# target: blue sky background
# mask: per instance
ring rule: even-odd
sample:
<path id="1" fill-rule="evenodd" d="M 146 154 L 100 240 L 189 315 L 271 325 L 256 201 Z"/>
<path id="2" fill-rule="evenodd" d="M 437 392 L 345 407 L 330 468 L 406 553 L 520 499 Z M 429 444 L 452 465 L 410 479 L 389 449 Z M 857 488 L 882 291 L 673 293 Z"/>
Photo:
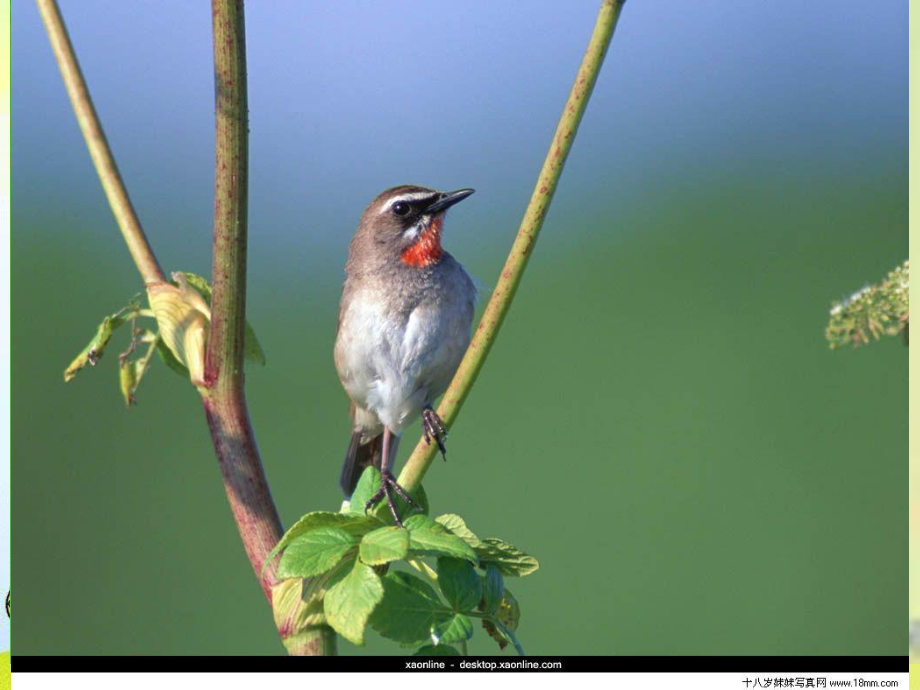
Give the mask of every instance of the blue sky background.
<path id="1" fill-rule="evenodd" d="M 247 4 L 251 131 L 251 213 L 255 260 L 311 265 L 307 252 L 340 252 L 365 203 L 383 187 L 409 181 L 447 188 L 475 186 L 480 193 L 466 211 L 472 227 L 516 225 L 588 36 L 598 3 L 589 1 L 555 2 L 310 2 L 277 0 Z M 741 176 L 780 170 L 793 175 L 831 166 L 842 171 L 900 151 L 907 141 L 907 3 L 815 2 L 643 2 L 627 4 L 606 64 L 579 136 L 591 145 L 575 147 L 551 215 L 574 219 L 586 205 L 596 214 L 694 187 L 701 174 Z M 173 2 L 137 3 L 86 1 L 61 4 L 101 116 L 148 233 L 186 238 L 188 243 L 160 242 L 166 265 L 206 254 L 211 209 L 213 150 L 210 14 L 207 3 Z M 56 213 L 39 198 L 50 185 L 65 194 L 54 206 L 83 209 L 100 236 L 111 237 L 112 225 L 34 7 L 28 0 L 13 0 L 14 216 Z M 493 242 L 473 229 L 455 238 L 459 246 Z"/>

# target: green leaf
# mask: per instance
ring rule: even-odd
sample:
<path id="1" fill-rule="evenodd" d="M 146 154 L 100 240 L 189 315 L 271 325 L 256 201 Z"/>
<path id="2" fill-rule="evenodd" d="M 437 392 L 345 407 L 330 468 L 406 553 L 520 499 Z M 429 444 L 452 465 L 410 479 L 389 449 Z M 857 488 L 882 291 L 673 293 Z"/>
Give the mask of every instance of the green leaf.
<path id="1" fill-rule="evenodd" d="M 432 630 L 431 636 L 432 640 L 436 644 L 447 644 L 463 642 L 470 639 L 473 634 L 473 627 L 472 623 L 468 617 L 461 613 L 457 613 L 450 616 L 450 618 L 437 622 Z"/>
<path id="2" fill-rule="evenodd" d="M 136 403 L 136 391 L 149 366 L 153 353 L 161 339 L 156 335 L 145 329 L 136 329 L 132 337 L 133 338 L 131 346 L 127 352 L 122 354 L 119 359 L 119 380 L 122 394 L 128 407 Z M 139 342 L 145 342 L 149 345 L 146 352 L 140 359 L 130 359 L 129 357 Z"/>
<path id="3" fill-rule="evenodd" d="M 365 469 L 358 481 L 349 503 L 348 514 L 365 515 L 365 506 L 368 500 L 380 489 L 381 483 L 381 479 L 379 470 L 372 466 Z"/>
<path id="4" fill-rule="evenodd" d="M 64 373 L 65 382 L 72 380 L 78 372 L 87 365 L 94 366 L 103 355 L 105 349 L 115 330 L 128 321 L 137 316 L 139 305 L 135 300 L 128 305 L 111 316 L 106 316 L 98 327 L 95 335 L 89 343 L 68 366 Z"/>
<path id="5" fill-rule="evenodd" d="M 374 467 L 367 467 L 361 476 L 350 500 L 347 512 L 355 514 L 365 514 L 365 506 L 368 500 L 377 493 L 381 486 L 380 471 Z M 424 487 L 420 486 L 410 494 L 419 506 L 419 508 L 410 505 L 394 491 L 392 493 L 398 514 L 403 517 L 414 512 L 420 512 L 427 515 L 429 511 L 429 503 Z M 381 516 L 392 522 L 389 509 L 385 505 L 385 499 L 381 499 L 376 508 L 366 514 Z"/>
<path id="6" fill-rule="evenodd" d="M 329 527 L 325 527 L 312 530 L 292 540 L 285 549 L 279 564 L 278 571 L 279 578 L 308 577 L 320 574 L 329 570 L 339 563 L 349 552 L 353 552 L 357 543 L 356 537 L 341 529 Z"/>
<path id="7" fill-rule="evenodd" d="M 482 596 L 482 583 L 474 567 L 469 561 L 461 559 L 448 557 L 442 557 L 437 560 L 438 580 L 438 585 L 447 602 L 458 611 L 472 611 L 479 603 Z"/>
<path id="8" fill-rule="evenodd" d="M 251 361 L 255 361 L 264 367 L 266 364 L 266 358 L 261 346 L 252 327 L 247 321 L 244 328 L 244 357 Z"/>
<path id="9" fill-rule="evenodd" d="M 266 363 L 265 355 L 253 329 L 247 320 L 245 325 L 244 340 L 244 355 L 246 359 L 255 361 L 264 366 Z M 201 276 L 188 272 L 182 272 L 189 286 L 196 290 L 209 305 L 211 304 L 211 288 L 207 280 Z"/>
<path id="10" fill-rule="evenodd" d="M 312 530 L 323 527 L 335 527 L 358 537 L 383 525 L 381 521 L 369 517 L 323 511 L 313 511 L 302 516 L 283 536 L 272 550 L 263 565 L 262 573 L 276 555 L 296 538 Z"/>
<path id="11" fill-rule="evenodd" d="M 446 527 L 450 532 L 466 541 L 469 545 L 475 548 L 481 544 L 481 540 L 468 528 L 464 520 L 459 515 L 453 514 L 445 514 L 435 518 L 435 521 Z"/>
<path id="12" fill-rule="evenodd" d="M 410 505 L 400 496 L 394 493 L 394 500 L 396 504 L 397 511 L 401 516 L 405 516 L 415 512 L 419 512 L 425 515 L 429 514 L 429 502 L 423 486 L 420 485 L 417 489 L 409 493 L 419 506 L 419 508 Z"/>
<path id="13" fill-rule="evenodd" d="M 472 547 L 459 537 L 449 532 L 447 528 L 424 515 L 417 514 L 409 517 L 404 523 L 410 537 L 410 552 L 421 555 L 450 556 L 465 559 L 475 563 L 478 559 Z"/>
<path id="14" fill-rule="evenodd" d="M 120 388 L 126 404 L 129 407 L 136 403 L 135 395 L 140 376 L 142 373 L 141 360 L 136 360 L 124 359 L 120 362 L 119 369 L 119 378 Z"/>
<path id="15" fill-rule="evenodd" d="M 326 624 L 323 599 L 331 581 L 352 568 L 353 562 L 343 561 L 333 569 L 321 575 L 307 579 L 293 578 L 282 580 L 272 588 L 272 603 L 277 629 L 291 632 L 285 639 L 289 639 L 311 627 Z"/>
<path id="16" fill-rule="evenodd" d="M 503 578 L 500 571 L 494 564 L 491 563 L 486 566 L 486 571 L 482 581 L 482 599 L 480 609 L 487 614 L 493 614 L 497 610 L 504 595 L 504 585 Z"/>
<path id="17" fill-rule="evenodd" d="M 494 617 L 507 630 L 495 625 L 491 620 L 483 619 L 483 626 L 490 636 L 498 642 L 500 649 L 504 649 L 510 641 L 522 654 L 519 643 L 515 640 L 513 634 L 518 628 L 521 613 L 519 603 L 507 588 Z"/>
<path id="18" fill-rule="evenodd" d="M 499 539 L 493 538 L 487 538 L 482 541 L 480 546 L 475 548 L 481 566 L 485 566 L 491 563 L 495 565 L 503 575 L 523 577 L 536 571 L 539 567 L 538 560 L 514 546 Z"/>
<path id="19" fill-rule="evenodd" d="M 163 362 L 171 369 L 185 379 L 188 379 L 190 375 L 187 367 L 179 361 L 167 345 L 160 339 L 157 343 L 156 349 L 157 353 Z"/>
<path id="20" fill-rule="evenodd" d="M 326 586 L 332 576 L 339 573 L 335 569 L 318 577 L 307 580 L 296 578 L 282 580 L 273 586 L 271 601 L 276 627 L 289 633 L 287 637 L 293 636 L 309 627 L 325 624 L 326 620 L 324 614 L 322 601 Z"/>
<path id="21" fill-rule="evenodd" d="M 210 306 L 211 300 L 211 288 L 208 281 L 203 277 L 190 272 L 181 272 L 184 276 L 189 286 L 195 289 Z"/>
<path id="22" fill-rule="evenodd" d="M 509 631 L 514 632 L 518 629 L 521 613 L 520 606 L 513 594 L 506 588 L 504 594 L 495 616 Z"/>
<path id="23" fill-rule="evenodd" d="M 413 656 L 422 656 L 426 657 L 437 656 L 461 656 L 460 652 L 455 648 L 445 644 L 439 644 L 437 645 L 425 645 L 418 649 Z"/>
<path id="24" fill-rule="evenodd" d="M 392 526 L 380 528 L 366 534 L 361 540 L 359 554 L 362 561 L 369 565 L 378 565 L 405 558 L 408 552 L 409 538 L 407 530 Z"/>
<path id="25" fill-rule="evenodd" d="M 374 611 L 369 620 L 370 625 L 383 636 L 397 642 L 420 645 L 430 641 L 432 632 L 438 624 L 453 618 L 454 613 L 442 603 L 435 592 L 426 582 L 408 573 L 397 571 L 390 571 L 383 579 L 384 596 L 383 600 Z"/>
<path id="26" fill-rule="evenodd" d="M 327 621 L 334 630 L 356 645 L 364 645 L 364 631 L 369 617 L 384 597 L 384 588 L 374 569 L 357 559 L 352 569 L 344 574 L 327 589 L 324 600 L 324 608 Z"/>

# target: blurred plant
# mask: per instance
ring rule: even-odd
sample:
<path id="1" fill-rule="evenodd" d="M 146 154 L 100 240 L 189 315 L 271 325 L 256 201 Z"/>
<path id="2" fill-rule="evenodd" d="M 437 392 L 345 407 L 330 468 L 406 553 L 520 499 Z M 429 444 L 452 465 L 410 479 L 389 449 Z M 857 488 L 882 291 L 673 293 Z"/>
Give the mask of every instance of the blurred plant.
<path id="1" fill-rule="evenodd" d="M 880 284 L 865 286 L 844 300 L 834 303 L 830 311 L 830 321 L 825 333 L 831 349 L 850 344 L 856 347 L 870 342 L 870 337 L 877 340 L 883 335 L 897 335 L 903 330 L 906 345 L 908 340 L 909 324 L 909 260 L 905 260 L 903 264 L 892 270 Z"/>
<path id="2" fill-rule="evenodd" d="M 215 208 L 212 283 L 191 273 L 175 273 L 168 283 L 136 216 L 100 124 L 55 0 L 37 0 L 68 94 L 115 218 L 146 287 L 149 309 L 142 308 L 138 298 L 102 321 L 93 339 L 64 372 L 66 382 L 87 365 L 95 366 L 117 328 L 131 323 L 130 345 L 119 359 L 120 388 L 130 406 L 154 352 L 196 386 L 203 402 L 226 491 L 250 563 L 274 612 L 276 626 L 289 653 L 297 655 L 336 654 L 336 632 L 360 645 L 368 624 L 386 638 L 418 648 L 417 655 L 457 654 L 456 643 L 464 652 L 476 618 L 503 649 L 508 643 L 524 654 L 516 635 L 521 607 L 504 585 L 504 576 L 526 576 L 539 568 L 535 558 L 498 538 L 479 539 L 458 515 L 446 514 L 431 520 L 421 482 L 434 456 L 435 446 L 420 440 L 398 479 L 424 509 L 407 516 L 404 529 L 397 528 L 382 507 L 369 516 L 361 509 L 381 484 L 378 470 L 366 469 L 350 503 L 339 513 L 316 511 L 307 513 L 284 534 L 264 474 L 247 411 L 243 382 L 243 356 L 265 363 L 263 353 L 245 319 L 248 177 L 248 114 L 243 0 L 212 0 L 216 112 Z M 447 427 L 453 423 L 482 366 L 513 299 L 545 217 L 615 28 L 624 0 L 603 0 L 589 43 L 504 268 L 465 355 L 437 411 Z M 137 318 L 153 318 L 157 330 L 137 327 Z M 140 343 L 148 346 L 142 356 L 133 359 Z M 423 574 L 435 588 L 407 569 Z"/>

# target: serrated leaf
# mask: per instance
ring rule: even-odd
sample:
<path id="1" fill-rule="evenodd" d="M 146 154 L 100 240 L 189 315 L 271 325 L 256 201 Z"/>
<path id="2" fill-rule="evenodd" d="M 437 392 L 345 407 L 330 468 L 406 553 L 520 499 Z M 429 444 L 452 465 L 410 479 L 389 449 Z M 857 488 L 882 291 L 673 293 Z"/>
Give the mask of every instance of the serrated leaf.
<path id="1" fill-rule="evenodd" d="M 364 645 L 364 631 L 369 617 L 384 597 L 384 589 L 379 577 L 370 566 L 356 560 L 352 569 L 338 578 L 327 589 L 324 600 L 324 609 L 327 622 L 338 633 L 353 643 L 359 645 Z"/>
<path id="2" fill-rule="evenodd" d="M 539 567 L 538 560 L 514 546 L 499 539 L 493 538 L 485 538 L 475 550 L 482 567 L 490 563 L 495 565 L 503 575 L 523 577 L 536 571 Z"/>
<path id="3" fill-rule="evenodd" d="M 476 554 L 472 547 L 459 537 L 450 533 L 446 527 L 423 515 L 415 514 L 406 519 L 404 523 L 406 528 L 409 532 L 410 542 L 409 548 L 410 552 L 421 555 L 448 556 L 465 559 L 474 563 L 478 561 Z"/>
<path id="4" fill-rule="evenodd" d="M 459 643 L 470 639 L 473 634 L 473 627 L 472 623 L 468 617 L 461 613 L 454 613 L 447 619 L 439 621 L 434 625 L 431 634 L 432 641 L 436 644 L 446 644 Z"/>
<path id="5" fill-rule="evenodd" d="M 381 479 L 379 470 L 372 466 L 365 469 L 361 476 L 349 501 L 347 512 L 355 514 L 365 514 L 365 508 L 367 501 L 378 492 L 381 486 Z M 426 516 L 429 511 L 429 503 L 424 487 L 420 486 L 409 494 L 417 503 L 419 508 L 410 505 L 393 490 L 392 493 L 398 514 L 403 517 L 409 514 L 420 512 Z M 379 503 L 371 510 L 367 514 L 392 522 L 390 510 L 386 505 L 385 498 L 381 498 Z"/>
<path id="6" fill-rule="evenodd" d="M 519 604 L 513 595 L 509 590 L 505 589 L 504 595 L 494 616 L 500 623 L 512 633 L 517 630 L 519 623 L 521 613 Z M 491 621 L 484 619 L 483 626 L 490 636 L 498 642 L 500 649 L 504 649 L 507 644 L 516 642 L 499 628 L 495 626 Z"/>
<path id="7" fill-rule="evenodd" d="M 425 575 L 434 582 L 437 578 L 437 571 L 421 558 L 417 557 L 410 557 L 406 559 L 407 564 L 417 571 Z"/>
<path id="8" fill-rule="evenodd" d="M 409 494 L 414 500 L 418 504 L 419 508 L 410 505 L 400 496 L 394 493 L 394 500 L 396 504 L 397 511 L 402 517 L 414 513 L 420 513 L 427 516 L 430 511 L 428 497 L 423 487 L 421 485 Z"/>
<path id="9" fill-rule="evenodd" d="M 482 597 L 480 608 L 484 613 L 493 614 L 497 609 L 504 595 L 504 585 L 503 578 L 499 570 L 495 565 L 490 563 L 486 566 L 486 571 L 482 579 Z"/>
<path id="10" fill-rule="evenodd" d="M 461 538 L 474 548 L 480 545 L 481 541 L 468 527 L 461 516 L 454 514 L 445 514 L 435 518 L 435 521 L 444 526 L 452 533 Z"/>
<path id="11" fill-rule="evenodd" d="M 430 641 L 432 631 L 437 624 L 453 617 L 453 612 L 442 603 L 433 589 L 419 578 L 405 572 L 391 571 L 382 579 L 384 591 L 383 600 L 374 611 L 369 620 L 370 625 L 381 635 L 397 642 L 420 645 Z"/>
<path id="12" fill-rule="evenodd" d="M 385 524 L 371 517 L 360 516 L 326 511 L 313 511 L 302 516 L 293 526 L 288 529 L 267 557 L 262 569 L 262 573 L 276 555 L 296 538 L 312 530 L 322 527 L 335 527 L 358 537 Z"/>
<path id="13" fill-rule="evenodd" d="M 255 361 L 264 366 L 266 363 L 265 355 L 253 329 L 247 320 L 245 325 L 244 338 L 244 355 L 246 359 Z M 210 307 L 211 301 L 211 288 L 207 280 L 201 276 L 188 272 L 177 272 L 183 275 L 189 286 L 197 291 Z M 175 279 L 175 272 L 173 276 Z"/>
<path id="14" fill-rule="evenodd" d="M 272 608 L 277 629 L 283 633 L 283 637 L 287 638 L 303 631 L 308 627 L 326 624 L 322 601 L 329 579 L 338 572 L 334 569 L 318 577 L 307 580 L 296 578 L 282 580 L 272 588 Z"/>
<path id="15" fill-rule="evenodd" d="M 375 467 L 371 466 L 365 469 L 358 481 L 352 494 L 349 505 L 348 514 L 361 515 L 365 515 L 365 506 L 368 500 L 380 489 L 381 483 L 381 478 L 379 470 Z"/>
<path id="16" fill-rule="evenodd" d="M 439 644 L 437 645 L 426 645 L 418 649 L 413 656 L 421 656 L 425 657 L 440 656 L 461 656 L 460 652 L 453 647 L 446 644 Z"/>
<path id="17" fill-rule="evenodd" d="M 361 560 L 368 565 L 378 565 L 405 558 L 408 552 L 409 536 L 407 530 L 392 526 L 390 527 L 383 527 L 368 533 L 362 537 L 359 553 Z"/>
<path id="18" fill-rule="evenodd" d="M 448 557 L 440 557 L 437 562 L 438 577 L 437 582 L 442 593 L 449 604 L 457 611 L 471 611 L 478 605 L 482 596 L 482 583 L 474 567 L 469 561 L 461 559 Z"/>
<path id="19" fill-rule="evenodd" d="M 105 349 L 115 330 L 128 321 L 137 316 L 139 305 L 133 300 L 129 305 L 114 314 L 105 317 L 98 327 L 94 336 L 88 344 L 69 365 L 64 373 L 64 382 L 69 382 L 83 368 L 88 365 L 94 366 L 103 355 Z"/>
<path id="20" fill-rule="evenodd" d="M 333 568 L 348 554 L 356 551 L 357 538 L 342 529 L 327 527 L 312 530 L 292 540 L 284 550 L 278 568 L 278 578 L 298 577 L 305 578 L 323 573 Z"/>

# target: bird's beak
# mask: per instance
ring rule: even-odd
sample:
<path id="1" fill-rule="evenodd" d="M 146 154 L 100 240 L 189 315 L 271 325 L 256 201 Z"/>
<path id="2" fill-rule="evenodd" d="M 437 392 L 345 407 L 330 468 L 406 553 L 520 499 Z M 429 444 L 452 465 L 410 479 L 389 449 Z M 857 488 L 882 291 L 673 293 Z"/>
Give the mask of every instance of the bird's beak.
<path id="1" fill-rule="evenodd" d="M 432 214 L 438 213 L 444 211 L 459 202 L 473 194 L 475 190 L 471 189 L 462 189 L 457 191 L 441 193 L 432 204 L 425 209 L 425 213 Z"/>

